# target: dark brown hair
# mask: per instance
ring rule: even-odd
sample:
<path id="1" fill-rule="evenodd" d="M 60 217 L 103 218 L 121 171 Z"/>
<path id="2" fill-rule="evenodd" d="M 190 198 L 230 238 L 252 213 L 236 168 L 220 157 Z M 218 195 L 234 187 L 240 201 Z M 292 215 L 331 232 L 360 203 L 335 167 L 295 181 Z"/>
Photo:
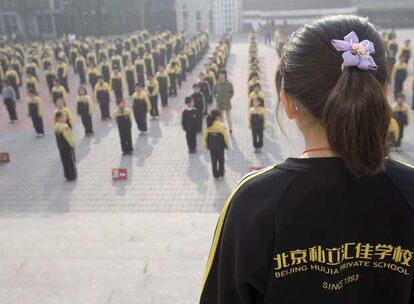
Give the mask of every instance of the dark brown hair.
<path id="1" fill-rule="evenodd" d="M 387 151 L 386 139 L 391 117 L 390 109 L 384 91 L 387 81 L 387 65 L 382 37 L 367 19 L 355 16 L 340 16 L 321 17 L 294 33 L 284 48 L 279 69 L 276 75 L 276 87 L 279 92 L 283 89 L 303 108 L 319 121 L 326 130 L 329 143 L 334 152 L 340 156 L 349 170 L 356 176 L 373 175 L 382 169 Z M 342 71 L 341 67 L 343 62 L 342 53 L 335 50 L 331 43 L 332 39 L 342 39 L 352 31 L 356 33 L 360 41 L 367 39 L 375 45 L 375 54 L 371 54 L 379 68 L 375 71 L 371 70 L 367 71 L 361 70 L 356 67 L 347 67 Z"/>
<path id="2" fill-rule="evenodd" d="M 207 127 L 211 127 L 216 120 L 221 116 L 221 111 L 217 109 L 213 109 L 215 110 L 211 110 L 210 114 L 208 115 L 206 119 Z"/>

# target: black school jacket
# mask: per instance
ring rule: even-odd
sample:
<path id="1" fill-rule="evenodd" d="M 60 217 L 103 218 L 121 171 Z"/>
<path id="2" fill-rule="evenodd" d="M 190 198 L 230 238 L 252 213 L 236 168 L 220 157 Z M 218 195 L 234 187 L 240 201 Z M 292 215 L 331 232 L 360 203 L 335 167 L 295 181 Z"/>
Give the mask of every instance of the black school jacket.
<path id="1" fill-rule="evenodd" d="M 309 303 L 328 304 L 375 304 L 414 304 L 413 279 L 414 225 L 414 169 L 393 160 L 387 160 L 385 171 L 374 176 L 356 178 L 350 174 L 340 158 L 324 158 L 296 159 L 290 158 L 280 165 L 270 167 L 244 177 L 226 203 L 218 221 L 202 285 L 201 304 L 251 304 L 256 303 L 289 304 Z"/>
<path id="2" fill-rule="evenodd" d="M 198 121 L 197 117 L 197 110 L 194 108 L 188 109 L 190 108 L 185 108 L 182 113 L 182 117 L 181 124 L 184 131 L 189 132 L 197 132 Z"/>

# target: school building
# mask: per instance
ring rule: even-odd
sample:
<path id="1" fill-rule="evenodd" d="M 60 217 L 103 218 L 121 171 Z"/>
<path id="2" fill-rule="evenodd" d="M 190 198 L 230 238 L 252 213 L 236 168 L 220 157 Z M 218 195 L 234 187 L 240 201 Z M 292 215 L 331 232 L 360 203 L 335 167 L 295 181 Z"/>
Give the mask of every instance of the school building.
<path id="1" fill-rule="evenodd" d="M 81 36 L 92 35 L 111 35 L 122 34 L 146 28 L 150 31 L 163 31 L 167 29 L 176 32 L 175 0 L 124 0 L 120 1 L 104 0 L 0 0 L 0 35 L 11 35 L 15 34 L 35 39 L 48 39 L 60 36 L 65 33 L 74 33 Z"/>
<path id="2" fill-rule="evenodd" d="M 414 0 L 309 0 L 303 1 L 281 0 L 243 0 L 243 14 L 242 21 L 244 30 L 249 30 L 257 23 L 262 24 L 269 20 L 276 26 L 286 23 L 293 26 L 297 26 L 305 23 L 317 17 L 332 14 L 356 14 L 362 16 L 366 16 L 373 22 L 384 28 L 395 27 L 402 28 L 414 28 L 414 18 L 412 18 L 414 11 Z"/>
<path id="3" fill-rule="evenodd" d="M 206 29 L 215 34 L 221 34 L 227 31 L 235 33 L 243 31 L 250 31 L 252 27 L 268 22 L 275 26 L 286 23 L 291 26 L 296 26 L 303 24 L 316 17 L 331 14 L 356 14 L 369 17 L 373 22 L 385 28 L 398 27 L 414 28 L 414 0 L 309 0 L 303 1 L 281 0 L 126 0 L 119 1 L 102 0 L 0 0 L 0 35 L 10 35 L 15 34 L 25 36 L 34 39 L 48 39 L 60 36 L 64 33 L 74 33 L 78 35 L 115 35 L 146 28 L 150 32 L 168 30 L 173 32 L 182 31 L 193 34 L 202 29 Z"/>
<path id="4" fill-rule="evenodd" d="M 202 29 L 207 29 L 209 32 L 217 34 L 222 34 L 228 31 L 235 33 L 241 31 L 241 26 L 243 2 L 242 0 L 176 0 L 177 25 L 178 29 L 193 34 Z"/>

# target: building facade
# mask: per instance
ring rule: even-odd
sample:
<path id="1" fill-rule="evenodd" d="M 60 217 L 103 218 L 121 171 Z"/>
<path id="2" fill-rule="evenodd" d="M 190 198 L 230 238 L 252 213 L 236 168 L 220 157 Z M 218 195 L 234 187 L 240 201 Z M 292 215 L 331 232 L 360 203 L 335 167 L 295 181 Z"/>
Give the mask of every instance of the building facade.
<path id="1" fill-rule="evenodd" d="M 212 6 L 214 18 L 215 31 L 213 31 L 217 34 L 221 34 L 227 31 L 232 32 L 239 32 L 242 27 L 243 0 L 212 0 Z"/>
<path id="2" fill-rule="evenodd" d="M 74 33 L 81 36 L 96 35 L 116 35 L 136 31 L 144 28 L 152 32 L 168 30 L 176 32 L 175 0 L 124 0 L 120 1 L 108 0 L 0 0 L 0 35 L 19 35 L 31 39 L 48 39 L 60 36 L 65 33 Z"/>
<path id="3" fill-rule="evenodd" d="M 228 31 L 233 32 L 239 32 L 241 28 L 242 8 L 242 0 L 176 0 L 177 24 L 178 30 L 187 32 L 193 34 L 203 29 L 206 29 L 215 34 L 222 34 Z"/>
<path id="4" fill-rule="evenodd" d="M 45 39 L 55 37 L 57 34 L 57 30 L 54 16 L 59 8 L 60 0 L 32 0 L 28 1 L 18 0 L 0 0 L 0 35 L 20 35 L 25 36 L 27 35 L 41 39 Z"/>
<path id="5" fill-rule="evenodd" d="M 175 6 L 177 17 L 177 27 L 178 31 L 183 31 L 190 34 L 194 34 L 202 30 L 206 29 L 211 32 L 214 32 L 214 24 L 212 6 L 212 1 L 208 0 L 175 0 Z"/>
<path id="6" fill-rule="evenodd" d="M 414 0 L 308 0 L 304 1 L 280 0 L 243 0 L 243 6 L 244 8 L 242 17 L 243 29 L 247 31 L 261 23 L 262 24 L 270 21 L 277 26 L 286 23 L 294 27 L 305 23 L 315 18 L 326 15 L 337 14 L 356 14 L 362 16 L 366 16 L 372 21 L 383 28 L 396 27 L 414 27 Z"/>

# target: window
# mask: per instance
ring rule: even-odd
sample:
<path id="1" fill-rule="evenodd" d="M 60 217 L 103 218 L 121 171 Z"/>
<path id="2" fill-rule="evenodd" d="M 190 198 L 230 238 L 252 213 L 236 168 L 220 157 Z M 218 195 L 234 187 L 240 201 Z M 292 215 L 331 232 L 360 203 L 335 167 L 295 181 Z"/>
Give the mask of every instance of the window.
<path id="1" fill-rule="evenodd" d="M 202 22 L 197 22 L 196 28 L 197 26 L 197 31 L 201 31 L 202 28 L 201 23 Z"/>
<path id="2" fill-rule="evenodd" d="M 53 29 L 53 24 L 52 19 L 50 14 L 41 14 L 37 15 L 37 21 L 39 32 L 40 35 L 45 34 L 50 34 L 54 32 Z"/>
<path id="3" fill-rule="evenodd" d="M 196 20 L 199 21 L 201 20 L 201 12 L 202 11 L 198 10 L 196 12 Z"/>
<path id="4" fill-rule="evenodd" d="M 11 34 L 15 34 L 20 33 L 20 29 L 19 31 L 17 16 L 14 14 L 7 14 L 5 15 L 4 16 L 4 22 L 6 33 Z"/>

